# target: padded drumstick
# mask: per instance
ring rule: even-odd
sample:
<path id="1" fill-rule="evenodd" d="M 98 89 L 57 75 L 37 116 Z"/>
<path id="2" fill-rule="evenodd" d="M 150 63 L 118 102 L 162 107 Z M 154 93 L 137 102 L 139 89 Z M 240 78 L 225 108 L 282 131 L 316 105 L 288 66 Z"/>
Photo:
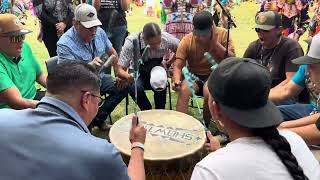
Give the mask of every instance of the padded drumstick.
<path id="1" fill-rule="evenodd" d="M 192 75 L 195 79 L 196 76 L 189 71 L 187 67 L 183 67 L 182 69 L 182 73 L 187 83 L 189 89 L 192 95 L 192 98 L 196 103 L 198 110 L 199 115 L 202 116 L 202 115 L 201 111 L 200 106 L 196 98 L 197 98 L 196 93 L 195 95 L 195 90 L 193 86 L 192 77 L 191 79 Z M 208 128 L 205 123 L 203 119 L 202 124 L 203 124 L 205 128 L 205 132 L 206 132 Z M 206 133 L 207 142 L 210 142 L 208 137 Z M 199 79 L 198 76 L 197 78 Z"/>
<path id="2" fill-rule="evenodd" d="M 216 69 L 218 65 L 211 54 L 208 52 L 206 52 L 205 51 L 204 56 L 211 65 L 212 65 L 211 70 L 212 70 Z"/>

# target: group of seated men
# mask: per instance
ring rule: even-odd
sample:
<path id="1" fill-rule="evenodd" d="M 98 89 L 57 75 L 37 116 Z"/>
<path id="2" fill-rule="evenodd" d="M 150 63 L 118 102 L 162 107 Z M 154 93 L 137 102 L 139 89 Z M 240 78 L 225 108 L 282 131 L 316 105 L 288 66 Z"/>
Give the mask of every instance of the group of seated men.
<path id="1" fill-rule="evenodd" d="M 98 126 L 101 130 L 107 128 L 105 121 L 107 117 L 128 94 L 135 100 L 135 82 L 137 86 L 137 104 L 141 110 L 150 110 L 152 106 L 146 95 L 145 90 L 150 88 L 154 93 L 155 109 L 164 109 L 166 104 L 167 68 L 173 65 L 172 89 L 179 92 L 176 110 L 188 114 L 188 105 L 189 99 L 192 95 L 190 87 L 182 75 L 182 68 L 186 66 L 192 74 L 199 78 L 193 82 L 193 88 L 197 94 L 204 97 L 203 118 L 207 125 L 211 118 L 207 103 L 209 95 L 207 80 L 212 70 L 212 65 L 204 55 L 207 51 L 211 55 L 216 63 L 220 63 L 225 58 L 235 56 L 235 47 L 231 38 L 227 42 L 227 31 L 221 27 L 216 27 L 209 12 L 203 11 L 196 14 L 193 19 L 194 31 L 180 40 L 165 32 L 162 32 L 159 26 L 154 23 L 146 23 L 141 32 L 133 33 L 125 39 L 120 56 L 116 52 L 104 31 L 99 27 L 101 23 L 97 16 L 97 11 L 93 6 L 84 3 L 76 6 L 73 27 L 63 34 L 57 44 L 58 64 L 65 61 L 82 60 L 98 70 L 101 81 L 100 94 L 105 95 L 104 102 L 100 104 L 99 110 L 89 127 Z M 255 18 L 256 28 L 258 39 L 250 44 L 245 52 L 243 57 L 253 59 L 269 69 L 272 80 L 272 88 L 270 97 L 278 106 L 287 121 L 308 117 L 309 111 L 302 112 L 296 108 L 292 109 L 292 104 L 297 107 L 297 96 L 304 87 L 303 83 L 295 83 L 295 88 L 288 87 L 297 79 L 295 74 L 300 66 L 292 62 L 293 59 L 303 56 L 303 50 L 297 41 L 281 35 L 281 18 L 277 13 L 270 11 L 258 13 Z M 17 27 L 9 24 L 13 21 L 18 21 L 10 14 L 1 14 L 1 34 L 6 35 L 1 37 L 1 70 L 0 107 L 18 109 L 35 108 L 38 101 L 44 96 L 44 92 L 37 90 L 34 81 L 46 88 L 46 76 L 42 71 L 29 46 L 24 40 L 26 34 L 32 31 L 25 30 L 20 33 L 14 33 Z M 317 109 L 319 99 L 313 91 L 311 106 L 303 105 L 304 109 L 311 110 L 314 123 L 318 116 Z M 116 78 L 106 72 L 106 64 L 111 63 L 103 61 L 103 56 L 111 57 Z M 169 51 L 174 52 L 175 56 L 166 62 L 162 57 Z M 301 66 L 298 72 L 304 74 L 306 70 Z M 139 76 L 134 81 L 134 68 Z M 141 63 L 136 59 L 141 59 Z"/>
<path id="2" fill-rule="evenodd" d="M 91 136 L 88 127 L 94 125 L 102 127 L 107 116 L 128 93 L 134 97 L 134 83 L 137 83 L 138 103 L 141 110 L 152 109 L 151 105 L 145 94 L 144 90 L 148 88 L 154 91 L 156 108 L 165 108 L 166 100 L 166 81 L 161 78 L 151 78 L 162 73 L 165 67 L 171 65 L 172 60 L 164 62 L 162 58 L 167 50 L 175 52 L 172 82 L 173 89 L 180 92 L 177 104 L 177 110 L 186 113 L 191 92 L 187 83 L 182 76 L 182 68 L 186 66 L 198 78 L 193 85 L 194 90 L 204 96 L 204 121 L 208 123 L 213 118 L 230 137 L 231 143 L 228 150 L 222 148 L 215 138 L 208 134 L 210 142 L 206 145 L 210 151 L 218 151 L 196 165 L 192 179 L 213 179 L 219 176 L 227 178 L 230 174 L 227 168 L 219 169 L 233 165 L 215 154 L 233 155 L 237 148 L 256 142 L 249 139 L 243 142 L 236 140 L 250 136 L 259 136 L 276 151 L 288 172 L 285 176 L 298 176 L 316 179 L 320 176 L 319 170 L 309 173 L 308 168 L 316 169 L 319 165 L 308 153 L 309 162 L 301 160 L 302 152 L 306 152 L 307 146 L 295 135 L 282 130 L 279 134 L 275 127 L 289 128 L 298 134 L 309 144 L 316 144 L 320 142 L 319 90 L 320 56 L 318 49 L 320 45 L 320 35 L 314 36 L 307 55 L 303 57 L 303 51 L 299 43 L 281 35 L 281 18 L 273 11 L 259 13 L 255 18 L 257 32 L 259 39 L 251 43 L 245 53 L 244 58 L 225 58 L 235 56 L 233 40 L 227 41 L 227 31 L 214 25 L 212 15 L 206 11 L 198 12 L 193 19 L 194 30 L 180 41 L 160 29 L 156 23 L 149 23 L 144 26 L 142 32 L 130 35 L 125 42 L 119 57 L 100 25 L 95 8 L 87 4 L 81 4 L 76 7 L 73 27 L 63 34 L 57 44 L 58 66 L 46 77 L 43 73 L 28 44 L 24 40 L 29 31 L 24 29 L 15 16 L 8 14 L 0 14 L 0 87 L 1 117 L 2 122 L 1 130 L 4 134 L 0 139 L 3 162 L 9 162 L 0 172 L 1 179 L 16 179 L 20 178 L 31 179 L 36 175 L 39 179 L 102 179 L 108 177 L 112 179 L 144 179 L 143 153 L 146 134 L 146 130 L 133 116 L 129 139 L 132 144 L 130 163 L 127 169 L 115 147 L 101 139 Z M 298 104 L 297 96 L 306 86 L 311 98 L 309 104 Z M 105 55 L 112 57 L 111 63 L 115 71 L 116 79 L 104 71 L 109 62 L 103 61 Z M 135 81 L 132 73 L 136 62 L 137 53 L 142 61 L 138 69 L 140 76 Z M 212 64 L 203 56 L 207 51 L 219 65 L 216 70 L 212 70 Z M 279 151 L 288 151 L 288 145 L 299 149 L 285 156 Z M 46 95 L 36 89 L 35 81 L 47 89 Z M 240 164 L 245 162 L 246 155 L 239 159 Z M 226 162 L 225 167 L 214 162 Z M 276 102 L 278 109 L 273 106 L 270 101 Z M 271 139 L 280 142 L 277 147 Z M 295 121 L 282 122 L 282 118 Z M 9 110 L 14 109 L 27 109 L 21 111 Z M 107 94 L 104 100 L 100 97 Z M 280 169 L 274 166 L 271 170 Z M 248 155 L 256 151 L 248 151 Z M 268 158 L 275 158 L 269 154 Z"/>

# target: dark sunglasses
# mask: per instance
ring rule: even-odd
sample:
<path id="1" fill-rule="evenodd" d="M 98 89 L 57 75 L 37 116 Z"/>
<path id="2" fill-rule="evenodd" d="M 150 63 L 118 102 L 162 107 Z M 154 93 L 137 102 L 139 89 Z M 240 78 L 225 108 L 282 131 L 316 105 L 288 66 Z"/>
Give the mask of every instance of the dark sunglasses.
<path id="1" fill-rule="evenodd" d="M 262 32 L 270 32 L 270 30 L 264 30 L 259 28 L 255 28 L 255 30 L 257 33 Z"/>
<path id="2" fill-rule="evenodd" d="M 4 37 L 8 37 L 9 38 L 11 43 L 19 43 L 23 41 L 24 39 L 25 41 L 25 35 L 18 35 L 16 36 L 2 36 Z"/>

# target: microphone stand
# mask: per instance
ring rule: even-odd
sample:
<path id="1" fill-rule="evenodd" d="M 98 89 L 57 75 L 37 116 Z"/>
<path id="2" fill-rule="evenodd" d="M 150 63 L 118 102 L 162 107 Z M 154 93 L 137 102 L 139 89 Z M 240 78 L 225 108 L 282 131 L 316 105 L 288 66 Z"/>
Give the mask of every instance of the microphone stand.
<path id="1" fill-rule="evenodd" d="M 234 22 L 231 17 L 229 13 L 227 13 L 225 9 L 219 0 L 216 0 L 217 4 L 221 7 L 222 10 L 222 14 L 226 16 L 227 16 L 227 43 L 226 47 L 225 58 L 227 58 L 228 54 L 229 45 L 230 37 L 230 29 L 232 25 L 233 27 L 237 28 L 236 24 Z"/>

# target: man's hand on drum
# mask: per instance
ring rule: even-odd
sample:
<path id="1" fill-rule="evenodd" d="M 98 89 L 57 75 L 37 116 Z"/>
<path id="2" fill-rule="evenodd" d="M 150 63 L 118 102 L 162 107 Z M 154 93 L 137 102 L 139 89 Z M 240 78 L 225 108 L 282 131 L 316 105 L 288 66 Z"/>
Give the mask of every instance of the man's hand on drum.
<path id="1" fill-rule="evenodd" d="M 146 135 L 146 130 L 143 125 L 138 123 L 138 118 L 137 116 L 133 116 L 132 119 L 132 124 L 130 132 L 130 136 L 129 138 L 131 143 L 135 142 L 139 142 L 143 144 L 145 143 Z"/>
<path id="2" fill-rule="evenodd" d="M 212 135 L 210 131 L 207 131 L 207 136 L 209 140 L 209 143 L 206 143 L 205 146 L 206 150 L 210 152 L 213 152 L 221 148 L 221 146 L 220 142 L 217 138 Z"/>

